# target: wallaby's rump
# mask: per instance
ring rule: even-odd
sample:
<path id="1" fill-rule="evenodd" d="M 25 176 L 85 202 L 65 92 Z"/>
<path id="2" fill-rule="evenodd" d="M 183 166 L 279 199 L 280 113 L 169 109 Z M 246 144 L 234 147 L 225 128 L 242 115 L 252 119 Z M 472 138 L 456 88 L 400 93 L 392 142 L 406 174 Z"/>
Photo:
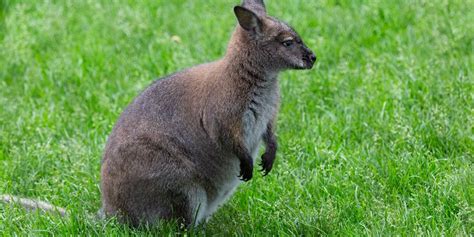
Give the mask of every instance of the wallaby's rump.
<path id="1" fill-rule="evenodd" d="M 285 23 L 266 15 L 265 7 L 262 0 L 248 0 L 234 9 L 239 24 L 232 36 L 225 57 L 218 61 L 193 67 L 156 81 L 134 100 L 123 112 L 109 136 L 102 161 L 101 174 L 102 210 L 106 216 L 114 215 L 134 225 L 142 223 L 153 223 L 161 219 L 178 219 L 188 225 L 197 224 L 207 219 L 234 191 L 238 184 L 251 179 L 254 161 L 261 141 L 265 142 L 266 150 L 262 157 L 262 169 L 265 176 L 272 168 L 277 146 L 273 128 L 279 104 L 279 89 L 277 76 L 280 71 L 288 69 L 310 69 L 317 58 L 304 44 L 296 32 Z"/>

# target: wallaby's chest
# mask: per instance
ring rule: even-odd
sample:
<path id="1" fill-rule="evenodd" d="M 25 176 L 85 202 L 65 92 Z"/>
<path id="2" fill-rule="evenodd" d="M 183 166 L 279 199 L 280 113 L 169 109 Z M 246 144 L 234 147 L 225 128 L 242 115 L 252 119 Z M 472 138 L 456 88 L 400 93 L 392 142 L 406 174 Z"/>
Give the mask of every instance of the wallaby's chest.
<path id="1" fill-rule="evenodd" d="M 257 88 L 251 92 L 251 98 L 243 115 L 244 138 L 248 149 L 252 153 L 256 154 L 257 149 L 263 135 L 267 128 L 268 123 L 273 120 L 276 115 L 278 109 L 279 99 L 279 93 L 277 85 L 275 85 L 268 88 Z"/>

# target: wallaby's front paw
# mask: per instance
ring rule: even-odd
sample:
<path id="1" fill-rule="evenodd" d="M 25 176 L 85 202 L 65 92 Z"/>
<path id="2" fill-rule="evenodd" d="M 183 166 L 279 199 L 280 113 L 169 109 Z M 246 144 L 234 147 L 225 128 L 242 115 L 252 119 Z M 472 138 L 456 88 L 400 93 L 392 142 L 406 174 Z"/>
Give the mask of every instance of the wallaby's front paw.
<path id="1" fill-rule="evenodd" d="M 265 176 L 271 171 L 275 158 L 276 153 L 266 152 L 262 155 L 261 160 L 262 160 L 260 164 L 262 167 L 261 171 L 263 172 L 263 176 Z"/>
<path id="2" fill-rule="evenodd" d="M 246 182 L 250 180 L 252 178 L 253 174 L 253 163 L 250 159 L 250 161 L 241 161 L 240 164 L 240 174 L 238 177 L 242 178 L 240 179 Z"/>

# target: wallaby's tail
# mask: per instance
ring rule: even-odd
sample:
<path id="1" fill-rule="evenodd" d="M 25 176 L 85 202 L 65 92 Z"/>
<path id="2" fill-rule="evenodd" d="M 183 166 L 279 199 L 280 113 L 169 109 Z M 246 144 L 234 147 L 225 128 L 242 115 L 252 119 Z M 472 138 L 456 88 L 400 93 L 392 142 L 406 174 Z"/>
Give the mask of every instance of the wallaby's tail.
<path id="1" fill-rule="evenodd" d="M 58 207 L 42 201 L 31 199 L 21 198 L 9 195 L 0 195 L 0 202 L 11 203 L 13 204 L 16 203 L 31 211 L 39 210 L 40 211 L 59 214 L 64 217 L 68 215 L 67 211 L 64 208 Z"/>

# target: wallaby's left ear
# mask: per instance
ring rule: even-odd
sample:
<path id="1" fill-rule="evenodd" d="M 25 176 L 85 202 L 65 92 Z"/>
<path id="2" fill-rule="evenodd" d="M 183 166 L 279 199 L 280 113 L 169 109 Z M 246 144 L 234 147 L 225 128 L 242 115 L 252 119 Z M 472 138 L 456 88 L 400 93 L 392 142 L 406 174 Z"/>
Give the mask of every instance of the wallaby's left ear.
<path id="1" fill-rule="evenodd" d="M 262 32 L 262 26 L 263 28 L 262 22 L 256 14 L 252 11 L 246 8 L 239 6 L 235 6 L 234 8 L 234 12 L 239 22 L 240 26 L 246 30 L 247 31 L 255 35 L 260 35 Z"/>

